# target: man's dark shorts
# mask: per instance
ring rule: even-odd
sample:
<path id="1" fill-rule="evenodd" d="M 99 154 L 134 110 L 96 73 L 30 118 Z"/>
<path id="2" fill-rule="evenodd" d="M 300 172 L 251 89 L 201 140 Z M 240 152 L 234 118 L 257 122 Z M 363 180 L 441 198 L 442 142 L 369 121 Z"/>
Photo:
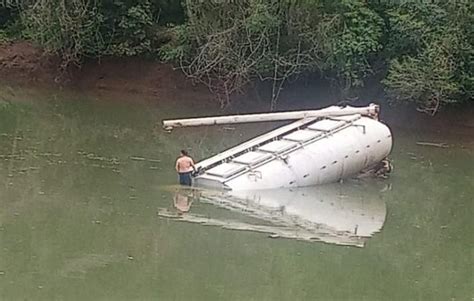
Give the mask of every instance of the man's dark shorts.
<path id="1" fill-rule="evenodd" d="M 179 175 L 179 183 L 182 185 L 190 186 L 192 185 L 192 181 L 191 174 L 193 172 L 188 172 L 184 173 L 178 173 Z"/>

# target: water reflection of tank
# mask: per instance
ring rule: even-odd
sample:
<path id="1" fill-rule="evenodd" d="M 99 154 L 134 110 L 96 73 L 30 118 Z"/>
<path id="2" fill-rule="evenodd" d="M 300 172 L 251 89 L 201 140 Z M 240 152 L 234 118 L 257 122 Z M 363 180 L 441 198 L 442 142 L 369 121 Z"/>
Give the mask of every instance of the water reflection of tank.
<path id="1" fill-rule="evenodd" d="M 246 201 L 253 206 L 257 206 L 261 208 L 266 208 L 279 209 L 282 215 L 294 218 L 298 220 L 324 225 L 337 231 L 342 231 L 350 233 L 357 236 L 366 237 L 370 237 L 376 232 L 380 231 L 384 223 L 386 214 L 386 207 L 384 202 L 375 196 L 363 192 L 352 187 L 340 185 L 332 185 L 330 186 L 324 186 L 305 188 L 269 190 L 242 192 L 231 192 L 231 195 Z"/>
<path id="2" fill-rule="evenodd" d="M 211 204 L 240 214 L 233 219 L 216 216 L 217 213 L 202 215 L 193 212 L 180 216 L 171 216 L 162 211 L 160 216 L 176 218 L 179 220 L 207 225 L 220 226 L 227 229 L 244 230 L 268 233 L 272 237 L 292 238 L 309 241 L 321 241 L 336 244 L 363 247 L 367 239 L 382 229 L 386 215 L 386 207 L 384 201 L 380 198 L 378 190 L 372 191 L 367 187 L 339 184 L 306 188 L 284 189 L 253 191 L 200 191 L 200 202 Z M 245 221 L 240 217 L 245 217 Z"/>

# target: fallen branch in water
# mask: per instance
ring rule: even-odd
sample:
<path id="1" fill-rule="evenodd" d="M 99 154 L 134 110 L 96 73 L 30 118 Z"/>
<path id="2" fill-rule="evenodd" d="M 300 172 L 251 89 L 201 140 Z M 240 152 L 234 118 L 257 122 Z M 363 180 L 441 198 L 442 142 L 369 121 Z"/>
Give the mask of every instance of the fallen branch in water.
<path id="1" fill-rule="evenodd" d="M 448 148 L 449 146 L 448 144 L 444 143 L 440 143 L 424 142 L 416 142 L 417 145 L 424 146 L 428 146 L 444 148 Z"/>

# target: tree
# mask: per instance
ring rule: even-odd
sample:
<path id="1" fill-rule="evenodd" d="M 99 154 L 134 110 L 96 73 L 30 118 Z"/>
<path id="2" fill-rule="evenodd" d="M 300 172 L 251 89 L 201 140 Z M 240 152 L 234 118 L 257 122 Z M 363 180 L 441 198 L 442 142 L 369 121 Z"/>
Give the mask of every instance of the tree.
<path id="1" fill-rule="evenodd" d="M 232 93 L 243 90 L 250 81 L 255 80 L 272 80 L 271 109 L 275 108 L 277 98 L 284 83 L 302 73 L 313 72 L 325 72 L 343 82 L 344 89 L 363 85 L 363 81 L 371 72 L 370 59 L 381 48 L 380 41 L 384 21 L 362 1 L 341 0 L 332 2 L 310 0 L 302 1 L 274 1 L 250 0 L 227 3 L 206 2 L 194 0 L 187 0 L 186 5 L 188 21 L 184 26 L 175 28 L 173 41 L 162 49 L 161 53 L 165 59 L 179 61 L 182 70 L 190 77 L 205 84 L 219 96 L 222 104 L 227 104 Z"/>
<path id="2" fill-rule="evenodd" d="M 415 102 L 421 111 L 434 115 L 443 105 L 473 98 L 473 72 L 472 59 L 473 53 L 472 28 L 469 24 L 472 20 L 472 5 L 464 3 L 449 3 L 445 5 L 433 4 L 406 4 L 392 9 L 389 14 L 390 38 L 387 48 L 390 55 L 388 73 L 383 81 L 390 99 Z"/>

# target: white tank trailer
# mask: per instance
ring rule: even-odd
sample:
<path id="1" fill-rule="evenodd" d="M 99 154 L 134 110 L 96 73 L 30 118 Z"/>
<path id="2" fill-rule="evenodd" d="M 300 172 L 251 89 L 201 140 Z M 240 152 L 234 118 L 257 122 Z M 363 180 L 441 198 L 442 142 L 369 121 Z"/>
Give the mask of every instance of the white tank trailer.
<path id="1" fill-rule="evenodd" d="M 299 187 L 310 186 L 338 181 L 353 176 L 378 164 L 389 155 L 392 147 L 392 135 L 390 129 L 378 120 L 379 106 L 372 104 L 367 107 L 329 107 L 321 110 L 244 115 L 163 121 L 164 127 L 168 129 L 179 126 L 191 126 L 230 123 L 271 121 L 297 118 L 299 120 L 241 144 L 196 164 L 197 172 L 194 177 L 195 186 L 229 189 L 236 191 Z"/>

